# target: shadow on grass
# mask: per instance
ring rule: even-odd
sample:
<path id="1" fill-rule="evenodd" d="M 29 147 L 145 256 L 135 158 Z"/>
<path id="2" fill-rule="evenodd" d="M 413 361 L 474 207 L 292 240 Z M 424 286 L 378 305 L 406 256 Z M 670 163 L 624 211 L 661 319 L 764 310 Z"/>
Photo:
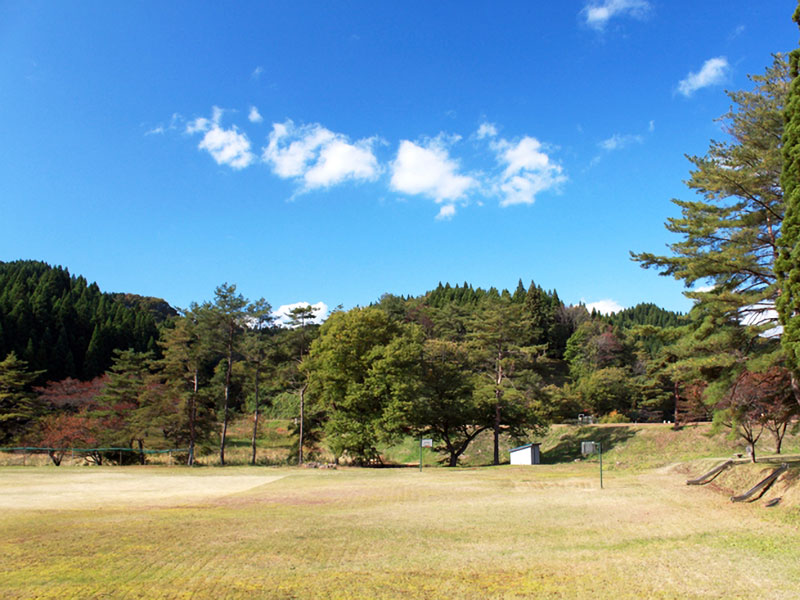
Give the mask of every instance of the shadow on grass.
<path id="1" fill-rule="evenodd" d="M 542 464 L 555 464 L 573 461 L 582 457 L 581 452 L 581 442 L 588 441 L 600 442 L 604 453 L 609 451 L 616 445 L 626 441 L 635 435 L 632 427 L 621 426 L 617 427 L 595 427 L 587 426 L 577 428 L 563 435 L 559 441 L 554 447 L 542 452 L 541 458 Z"/>

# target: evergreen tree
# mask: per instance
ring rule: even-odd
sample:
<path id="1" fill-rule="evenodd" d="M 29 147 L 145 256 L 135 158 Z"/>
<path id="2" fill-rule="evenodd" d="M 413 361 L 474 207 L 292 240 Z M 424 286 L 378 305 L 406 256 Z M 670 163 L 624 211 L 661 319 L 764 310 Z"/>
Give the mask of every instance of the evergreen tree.
<path id="1" fill-rule="evenodd" d="M 213 303 L 205 303 L 200 312 L 202 325 L 209 342 L 222 357 L 224 371 L 222 389 L 222 428 L 220 436 L 220 465 L 225 466 L 225 449 L 231 401 L 233 367 L 235 359 L 239 350 L 239 343 L 246 320 L 246 309 L 249 301 L 236 292 L 236 286 L 224 283 L 215 289 L 215 299 Z"/>
<path id="2" fill-rule="evenodd" d="M 33 372 L 29 370 L 26 361 L 20 359 L 12 351 L 0 364 L 0 443 L 6 443 L 20 436 L 28 425 L 32 423 L 37 416 L 40 408 L 37 402 L 37 398 L 31 389 L 31 385 L 42 372 Z"/>
<path id="3" fill-rule="evenodd" d="M 209 439 L 215 425 L 213 406 L 209 405 L 208 394 L 204 393 L 207 382 L 207 366 L 211 359 L 210 348 L 202 337 L 199 327 L 198 307 L 194 304 L 182 317 L 174 321 L 171 327 L 164 328 L 160 345 L 163 355 L 161 362 L 161 370 L 175 398 L 179 399 L 181 406 L 178 411 L 182 416 L 181 422 L 175 429 L 176 444 L 188 446 L 187 466 L 195 465 L 197 445 Z"/>
<path id="4" fill-rule="evenodd" d="M 709 406 L 717 407 L 744 371 L 766 370 L 782 362 L 782 356 L 771 342 L 760 336 L 776 324 L 771 316 L 778 293 L 775 270 L 779 247 L 781 225 L 784 220 L 784 197 L 780 182 L 783 162 L 781 143 L 784 127 L 782 112 L 787 98 L 789 77 L 786 61 L 778 54 L 763 75 L 751 76 L 753 90 L 728 92 L 734 106 L 722 119 L 728 140 L 712 141 L 705 156 L 688 158 L 694 166 L 686 185 L 700 196 L 692 201 L 672 200 L 681 210 L 681 217 L 667 220 L 666 229 L 681 236 L 681 240 L 671 245 L 672 256 L 659 256 L 648 253 L 632 254 L 645 267 L 653 267 L 684 282 L 689 287 L 699 284 L 712 284 L 708 289 L 686 292 L 687 296 L 696 300 L 686 335 L 680 342 L 682 359 L 672 368 L 710 383 L 703 393 Z"/>
<path id="5" fill-rule="evenodd" d="M 488 296 L 483 305 L 482 310 L 474 315 L 473 329 L 470 336 L 474 351 L 475 364 L 483 375 L 476 387 L 476 392 L 492 404 L 491 417 L 491 427 L 493 431 L 493 464 L 499 464 L 499 439 L 501 427 L 505 426 L 506 430 L 513 435 L 522 435 L 526 428 L 538 425 L 538 418 L 534 411 L 527 410 L 524 396 L 513 381 L 544 352 L 545 346 L 527 346 L 524 341 L 530 326 L 523 316 L 523 305 L 511 303 L 510 298 L 504 298 L 494 294 Z"/>
<path id="6" fill-rule="evenodd" d="M 254 384 L 253 426 L 251 442 L 251 465 L 256 465 L 256 446 L 260 413 L 260 377 L 267 365 L 267 360 L 272 347 L 272 342 L 268 337 L 269 329 L 273 321 L 270 304 L 262 298 L 248 305 L 246 309 L 246 317 L 249 326 L 245 333 L 245 337 L 242 349 L 242 353 L 247 363 L 247 367 L 253 376 Z"/>
<path id="7" fill-rule="evenodd" d="M 752 90 L 728 92 L 734 107 L 721 118 L 728 140 L 711 142 L 706 155 L 688 157 L 693 166 L 687 186 L 699 196 L 693 200 L 672 200 L 681 209 L 681 217 L 668 219 L 665 227 L 682 238 L 671 245 L 672 255 L 660 256 L 649 253 L 631 254 L 644 268 L 655 267 L 663 274 L 681 280 L 689 287 L 699 283 L 713 285 L 710 289 L 685 294 L 701 303 L 718 305 L 718 311 L 739 317 L 746 311 L 752 321 L 764 321 L 769 317 L 777 292 L 773 267 L 778 249 L 778 238 L 784 215 L 783 193 L 780 184 L 783 119 L 782 113 L 788 90 L 788 72 L 784 57 L 776 55 L 772 64 L 763 75 L 750 76 L 755 86 Z"/>
<path id="8" fill-rule="evenodd" d="M 800 47 L 791 51 L 789 74 L 791 82 L 784 112 L 784 126 L 781 183 L 785 197 L 786 212 L 781 229 L 780 256 L 776 262 L 775 269 L 780 285 L 780 294 L 777 301 L 777 307 L 783 327 L 782 342 L 790 367 L 793 372 L 792 383 L 796 398 L 800 403 L 800 385 L 797 380 L 800 373 Z M 800 27 L 800 2 L 792 18 Z"/>

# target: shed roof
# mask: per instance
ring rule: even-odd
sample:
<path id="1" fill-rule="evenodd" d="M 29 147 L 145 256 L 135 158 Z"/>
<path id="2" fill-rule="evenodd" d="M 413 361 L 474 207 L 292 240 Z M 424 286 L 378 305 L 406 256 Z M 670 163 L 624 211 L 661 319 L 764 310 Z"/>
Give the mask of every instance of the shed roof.
<path id="1" fill-rule="evenodd" d="M 531 443 L 510 449 L 509 453 L 510 452 L 512 452 L 525 449 L 534 446 L 539 446 L 542 444 L 538 443 Z"/>

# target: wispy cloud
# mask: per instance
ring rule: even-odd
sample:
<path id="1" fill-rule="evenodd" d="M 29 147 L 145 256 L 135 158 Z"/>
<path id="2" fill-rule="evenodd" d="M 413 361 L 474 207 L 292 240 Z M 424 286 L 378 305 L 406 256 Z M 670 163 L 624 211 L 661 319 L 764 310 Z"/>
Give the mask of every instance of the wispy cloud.
<path id="1" fill-rule="evenodd" d="M 455 201 L 464 198 L 470 190 L 476 187 L 478 182 L 472 176 L 461 174 L 458 161 L 450 157 L 446 141 L 442 136 L 418 144 L 408 140 L 401 140 L 395 160 L 391 163 L 391 177 L 390 186 L 395 191 L 411 195 L 424 195 L 433 199 L 438 203 Z"/>
<path id="2" fill-rule="evenodd" d="M 451 220 L 456 213 L 456 207 L 452 204 L 446 204 L 441 207 L 436 217 L 437 220 Z"/>
<path id="3" fill-rule="evenodd" d="M 374 180 L 380 172 L 380 167 L 372 147 L 378 142 L 377 138 L 368 138 L 352 142 L 345 135 L 333 132 L 319 124 L 296 126 L 290 119 L 282 123 L 274 123 L 267 147 L 263 149 L 262 159 L 271 166 L 274 173 L 283 178 L 295 178 L 301 180 L 305 189 L 324 188 L 340 183 L 346 180 Z"/>
<path id="4" fill-rule="evenodd" d="M 262 123 L 263 119 L 256 106 L 251 106 L 249 111 L 248 118 L 249 121 L 255 123 Z"/>
<path id="5" fill-rule="evenodd" d="M 498 133 L 497 127 L 492 123 L 484 122 L 479 127 L 476 133 L 476 138 L 480 140 L 481 139 L 496 137 Z"/>
<path id="6" fill-rule="evenodd" d="M 726 57 L 721 56 L 707 60 L 698 72 L 690 72 L 687 77 L 680 81 L 678 85 L 678 92 L 688 98 L 698 90 L 706 87 L 723 83 L 728 75 L 730 67 Z"/>
<path id="7" fill-rule="evenodd" d="M 145 136 L 154 135 L 160 135 L 164 134 L 168 131 L 170 131 L 178 129 L 178 126 L 182 119 L 181 115 L 177 113 L 173 113 L 172 117 L 167 125 L 161 123 L 145 132 Z"/>
<path id="8" fill-rule="evenodd" d="M 255 67 L 251 74 L 251 78 L 256 80 L 260 79 L 261 75 L 263 74 L 264 70 L 262 66 L 259 66 Z"/>
<path id="9" fill-rule="evenodd" d="M 729 34 L 728 39 L 729 41 L 734 39 L 740 36 L 746 30 L 746 26 L 744 25 L 739 25 Z"/>
<path id="10" fill-rule="evenodd" d="M 586 24 L 591 27 L 597 30 L 603 30 L 611 19 L 617 16 L 628 16 L 639 19 L 646 17 L 651 8 L 650 4 L 645 0 L 593 0 L 585 5 L 581 13 L 584 17 Z"/>
<path id="11" fill-rule="evenodd" d="M 200 117 L 188 123 L 185 130 L 187 134 L 204 133 L 204 137 L 198 145 L 199 149 L 208 151 L 219 165 L 227 165 L 236 170 L 248 167 L 255 159 L 255 155 L 250 151 L 251 144 L 245 133 L 240 132 L 235 125 L 228 129 L 223 128 L 220 124 L 224 111 L 218 107 L 213 106 L 211 119 Z"/>
<path id="12" fill-rule="evenodd" d="M 567 179 L 561 166 L 552 162 L 540 141 L 530 136 L 526 136 L 514 142 L 503 139 L 492 141 L 490 145 L 496 154 L 496 159 L 504 169 L 495 185 L 501 196 L 500 205 L 504 207 L 519 204 L 533 204 L 538 193 L 555 188 Z"/>
<path id="13" fill-rule="evenodd" d="M 644 140 L 643 136 L 636 134 L 623 134 L 615 133 L 610 137 L 598 143 L 598 145 L 601 149 L 609 152 L 622 149 L 633 144 L 641 144 Z"/>

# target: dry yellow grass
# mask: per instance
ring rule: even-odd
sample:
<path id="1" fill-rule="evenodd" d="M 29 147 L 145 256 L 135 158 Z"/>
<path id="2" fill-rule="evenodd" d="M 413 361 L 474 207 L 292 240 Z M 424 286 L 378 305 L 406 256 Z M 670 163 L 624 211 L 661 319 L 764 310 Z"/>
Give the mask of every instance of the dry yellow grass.
<path id="1" fill-rule="evenodd" d="M 29 502 L 0 514 L 0 552 L 5 556 L 0 580 L 4 598 L 699 598 L 796 598 L 800 571 L 797 555 L 800 539 L 797 514 L 784 507 L 765 509 L 760 505 L 734 505 L 709 489 L 684 486 L 685 475 L 669 468 L 640 474 L 609 473 L 605 490 L 599 490 L 595 464 L 449 470 L 433 468 L 421 474 L 413 469 L 315 471 L 300 469 L 215 469 L 115 468 L 139 481 L 142 490 L 184 485 L 187 477 L 202 481 L 197 486 L 225 493 L 202 498 L 180 497 L 149 502 L 140 495 L 134 505 L 121 496 L 88 510 L 36 507 L 36 494 L 53 495 L 78 472 L 106 478 L 106 469 L 0 469 L 0 494 L 48 476 L 51 488 L 29 488 Z M 248 489 L 225 489 L 225 478 L 240 482 L 252 477 L 283 477 Z"/>

